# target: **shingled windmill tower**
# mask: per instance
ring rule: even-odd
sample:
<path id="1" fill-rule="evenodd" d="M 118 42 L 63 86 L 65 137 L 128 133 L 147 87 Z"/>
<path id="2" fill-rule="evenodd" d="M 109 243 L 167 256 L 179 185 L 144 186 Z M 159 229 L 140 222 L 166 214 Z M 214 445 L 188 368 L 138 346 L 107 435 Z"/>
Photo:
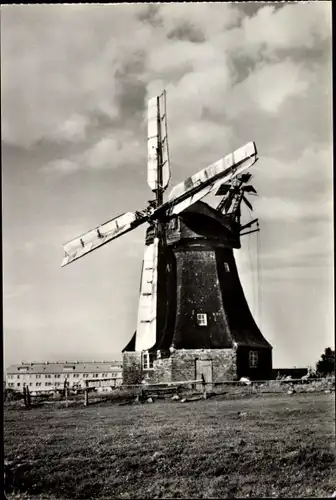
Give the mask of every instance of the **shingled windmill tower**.
<path id="1" fill-rule="evenodd" d="M 145 222 L 149 223 L 144 254 L 136 331 L 123 351 L 123 372 L 124 384 L 139 383 L 144 377 L 154 382 L 165 382 L 200 379 L 202 375 L 209 383 L 248 376 L 253 379 L 270 379 L 272 367 L 272 348 L 260 332 L 248 307 L 238 275 L 233 250 L 241 247 L 240 237 L 258 229 L 251 228 L 257 219 L 243 226 L 240 222 L 240 209 L 242 201 L 250 205 L 245 195 L 256 190 L 247 184 L 252 175 L 243 173 L 257 161 L 256 143 L 251 142 L 194 175 L 172 189 L 167 201 L 163 202 L 163 194 L 170 180 L 165 93 L 150 100 L 148 106 L 148 185 L 156 196 L 143 211 L 129 212 L 107 222 L 64 245 L 65 255 L 62 265 L 66 265 Z M 200 200 L 211 192 L 223 197 L 216 209 Z"/>

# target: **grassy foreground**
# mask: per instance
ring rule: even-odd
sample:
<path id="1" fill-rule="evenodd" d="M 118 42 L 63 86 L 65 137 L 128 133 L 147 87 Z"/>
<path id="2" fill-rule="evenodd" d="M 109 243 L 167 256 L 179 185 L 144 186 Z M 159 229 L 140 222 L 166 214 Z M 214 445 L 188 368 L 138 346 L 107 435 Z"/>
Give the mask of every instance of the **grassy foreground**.
<path id="1" fill-rule="evenodd" d="M 251 397 L 233 400 L 211 400 L 186 403 L 162 401 L 152 404 L 125 406 L 109 405 L 57 409 L 50 406 L 33 409 L 5 409 L 4 434 L 5 462 L 5 488 L 8 498 L 41 498 L 45 500 L 63 499 L 166 498 L 300 497 L 329 497 L 336 489 L 334 424 L 335 412 L 334 395 L 321 393 Z"/>

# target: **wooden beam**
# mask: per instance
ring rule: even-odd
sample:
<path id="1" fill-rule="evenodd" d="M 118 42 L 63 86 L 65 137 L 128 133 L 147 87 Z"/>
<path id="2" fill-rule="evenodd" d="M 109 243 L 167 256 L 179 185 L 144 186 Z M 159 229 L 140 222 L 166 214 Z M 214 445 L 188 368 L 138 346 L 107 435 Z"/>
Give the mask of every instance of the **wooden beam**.
<path id="1" fill-rule="evenodd" d="M 240 237 L 241 236 L 249 234 L 260 231 L 260 228 L 244 233 L 240 233 Z"/>
<path id="2" fill-rule="evenodd" d="M 256 219 L 254 219 L 248 223 L 240 227 L 240 230 L 243 230 L 247 228 L 252 226 L 255 222 L 259 222 L 258 221 L 257 217 Z"/>

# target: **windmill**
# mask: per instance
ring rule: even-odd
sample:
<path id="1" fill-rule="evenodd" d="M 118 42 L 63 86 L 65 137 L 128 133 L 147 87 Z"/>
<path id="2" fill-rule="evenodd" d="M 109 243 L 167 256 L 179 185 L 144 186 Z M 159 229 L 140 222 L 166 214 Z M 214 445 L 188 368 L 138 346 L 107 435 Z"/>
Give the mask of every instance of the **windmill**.
<path id="1" fill-rule="evenodd" d="M 244 172 L 257 161 L 257 150 L 254 142 L 250 142 L 188 178 L 173 188 L 165 202 L 162 196 L 171 181 L 167 131 L 166 91 L 148 101 L 148 157 L 147 182 L 155 197 L 141 210 L 125 213 L 102 224 L 63 245 L 65 253 L 62 266 L 70 263 L 145 223 L 149 224 L 146 234 L 146 241 L 142 271 L 136 332 L 124 350 L 125 353 L 152 353 L 154 358 L 169 358 L 175 349 L 203 349 L 207 347 L 226 350 L 236 344 L 233 337 L 223 305 L 219 308 L 223 313 L 212 311 L 212 323 L 220 327 L 220 315 L 226 325 L 218 335 L 210 331 L 208 337 L 204 329 L 201 336 L 191 338 L 194 331 L 191 325 L 195 318 L 203 318 L 207 326 L 211 322 L 206 313 L 199 312 L 195 309 L 203 310 L 204 302 L 196 304 L 192 314 L 189 305 L 194 301 L 187 296 L 190 285 L 185 285 L 186 267 L 191 265 L 185 255 L 194 256 L 194 263 L 208 254 L 210 259 L 209 244 L 218 253 L 240 247 L 240 232 L 252 225 L 256 220 L 244 226 L 240 226 L 240 205 L 242 201 L 250 205 L 245 194 L 255 192 L 253 186 L 245 185 L 251 178 Z M 216 210 L 199 200 L 211 192 L 223 197 Z M 220 279 L 217 272 L 212 271 L 212 279 L 219 283 Z M 147 358 L 144 368 L 153 368 L 151 361 Z M 181 334 L 181 313 L 184 332 Z M 241 296 L 238 300 L 243 303 Z"/>

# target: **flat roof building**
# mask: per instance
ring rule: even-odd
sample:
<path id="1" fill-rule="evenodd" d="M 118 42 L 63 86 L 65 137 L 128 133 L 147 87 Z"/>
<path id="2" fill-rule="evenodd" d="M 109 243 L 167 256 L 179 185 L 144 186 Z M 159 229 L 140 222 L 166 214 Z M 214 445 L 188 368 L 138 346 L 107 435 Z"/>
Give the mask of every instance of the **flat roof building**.
<path id="1" fill-rule="evenodd" d="M 121 362 L 117 361 L 70 361 L 50 362 L 24 362 L 9 366 L 6 371 L 6 388 L 21 392 L 24 386 L 28 386 L 31 392 L 40 392 L 51 391 L 63 388 L 66 379 L 70 388 L 82 388 L 87 385 L 90 387 L 119 387 L 122 383 L 122 367 Z"/>

